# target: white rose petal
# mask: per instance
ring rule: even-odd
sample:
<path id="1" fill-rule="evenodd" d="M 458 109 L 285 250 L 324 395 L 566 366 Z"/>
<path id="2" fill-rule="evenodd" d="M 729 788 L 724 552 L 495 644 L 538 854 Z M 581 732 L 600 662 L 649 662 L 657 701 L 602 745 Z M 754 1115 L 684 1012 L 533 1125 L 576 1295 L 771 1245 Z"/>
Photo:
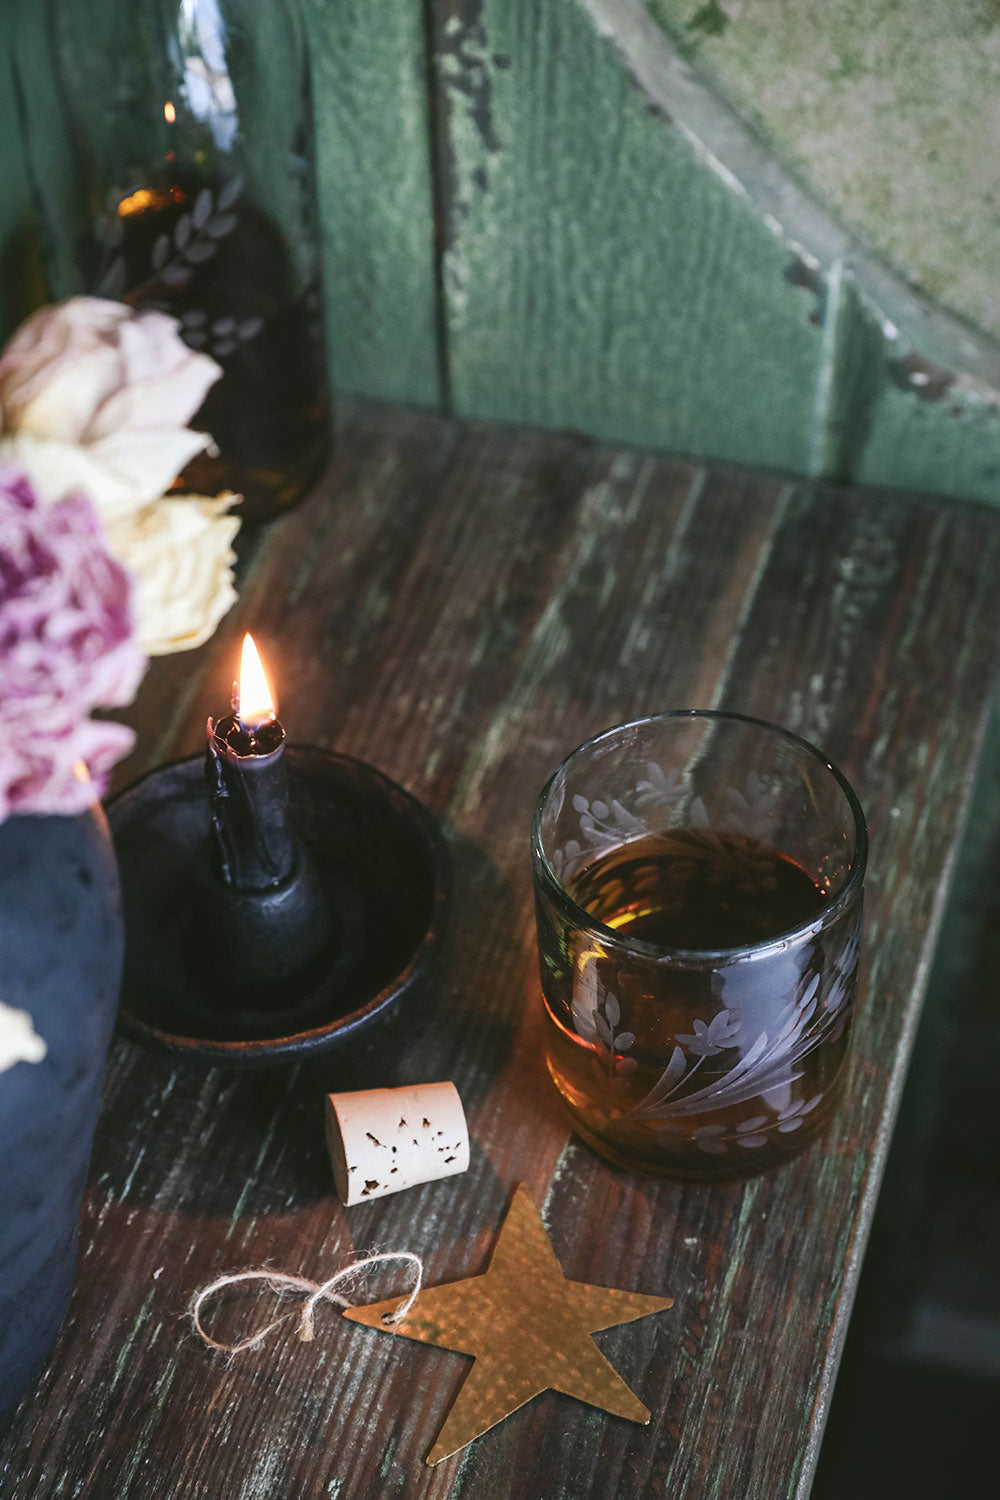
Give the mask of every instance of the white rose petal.
<path id="1" fill-rule="evenodd" d="M 182 466 L 206 444 L 205 436 L 182 428 L 180 432 L 153 433 L 140 439 L 130 433 L 111 437 L 85 447 L 74 443 L 47 441 L 22 433 L 0 437 L 0 461 L 13 463 L 27 474 L 38 497 L 45 503 L 55 503 L 70 494 L 83 491 L 93 500 L 106 526 L 159 498 Z"/>
<path id="2" fill-rule="evenodd" d="M 52 503 L 81 490 L 92 498 L 107 529 L 110 548 L 135 577 L 139 641 L 146 653 L 160 655 L 204 642 L 234 600 L 232 541 L 241 522 L 228 512 L 236 497 L 162 497 L 193 457 L 210 443 L 210 437 L 185 426 L 222 370 L 210 357 L 190 350 L 181 339 L 177 320 L 159 311 L 138 311 L 118 302 L 84 296 L 42 309 L 21 326 L 0 355 L 0 458 L 21 467 L 41 500 Z"/>
<path id="3" fill-rule="evenodd" d="M 47 1050 L 45 1041 L 35 1032 L 31 1015 L 27 1011 L 8 1006 L 0 1000 L 0 1074 L 20 1061 L 38 1063 L 44 1059 Z"/>
<path id="4" fill-rule="evenodd" d="M 180 338 L 177 320 L 162 313 L 144 312 L 120 329 L 121 348 L 126 377 L 95 412 L 85 437 L 95 439 L 120 429 L 183 428 L 201 406 L 208 391 L 221 374 L 221 367 L 208 355 L 190 350 Z"/>
<path id="5" fill-rule="evenodd" d="M 114 475 L 116 481 L 128 487 L 134 502 L 129 508 L 135 509 L 163 495 L 188 462 L 210 442 L 209 435 L 183 428 L 124 429 L 108 435 L 88 445 L 84 451 Z"/>
<path id="6" fill-rule="evenodd" d="M 113 523 L 108 530 L 109 545 L 121 562 L 132 571 L 138 582 L 137 601 L 139 643 L 144 651 L 154 656 L 196 647 L 208 639 L 236 598 L 232 569 L 235 559 L 231 544 L 240 525 L 239 517 L 227 513 L 238 497 L 225 495 L 216 498 L 185 496 L 161 500 Z"/>
<path id="7" fill-rule="evenodd" d="M 38 437 L 72 441 L 80 440 L 96 405 L 100 403 L 122 382 L 122 363 L 116 349 L 117 331 L 123 320 L 134 315 L 131 310 L 117 303 L 87 296 L 38 310 L 19 327 L 0 355 L 0 425 L 7 431 L 25 430 Z"/>
<path id="8" fill-rule="evenodd" d="M 177 320 L 158 311 L 136 311 L 120 303 L 82 296 L 40 310 L 22 324 L 0 355 L 0 428 L 7 432 L 24 432 L 45 440 L 88 443 L 124 429 L 181 428 L 200 407 L 211 384 L 221 376 L 221 368 L 207 355 L 190 350 L 182 341 Z"/>
<path id="9" fill-rule="evenodd" d="M 28 433 L 37 438 L 74 442 L 82 442 L 95 410 L 112 393 L 124 374 L 120 361 L 112 349 L 91 352 L 84 361 L 68 357 L 65 364 L 36 377 L 37 392 L 18 390 L 6 407 L 15 420 L 9 424 L 11 430 Z"/>

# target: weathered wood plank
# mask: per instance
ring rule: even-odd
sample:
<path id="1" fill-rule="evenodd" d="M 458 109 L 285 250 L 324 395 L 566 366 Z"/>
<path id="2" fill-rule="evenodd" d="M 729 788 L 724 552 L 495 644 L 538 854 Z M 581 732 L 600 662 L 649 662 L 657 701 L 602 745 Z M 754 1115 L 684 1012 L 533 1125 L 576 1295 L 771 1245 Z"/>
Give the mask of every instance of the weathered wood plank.
<path id="1" fill-rule="evenodd" d="M 225 697 L 240 629 L 252 624 L 269 655 L 288 733 L 370 758 L 422 796 L 444 821 L 456 864 L 454 919 L 441 977 L 424 998 L 347 1056 L 253 1078 L 179 1065 L 120 1040 L 114 1049 L 86 1203 L 81 1266 L 70 1316 L 49 1369 L 0 1450 L 3 1500 L 119 1496 L 237 1497 L 546 1495 L 546 1500 L 610 1500 L 626 1491 L 699 1500 L 804 1497 L 898 1096 L 1000 637 L 989 589 L 1000 557 L 1000 525 L 988 511 L 787 486 L 783 481 L 690 466 L 570 439 L 362 410 L 344 425 L 329 478 L 310 502 L 272 527 L 249 568 L 240 605 L 212 647 L 192 661 L 194 686 L 180 699 L 185 659 L 156 663 L 136 712 L 144 741 L 133 768 L 199 747 L 205 716 Z M 527 826 L 536 790 L 565 750 L 617 718 L 701 700 L 763 713 L 814 735 L 842 758 L 869 809 L 873 836 L 867 991 L 846 1100 L 823 1152 L 745 1186 L 680 1187 L 620 1173 L 568 1139 L 544 1075 L 527 850 Z M 318 1275 L 369 1249 L 406 1246 L 425 1256 L 431 1282 L 481 1270 L 513 1183 L 532 1186 L 568 1276 L 675 1296 L 672 1312 L 598 1338 L 654 1415 L 649 1429 L 616 1421 L 567 1398 L 547 1394 L 433 1472 L 421 1461 L 466 1368 L 459 1356 L 374 1337 L 325 1313 L 314 1345 L 283 1337 L 226 1365 L 200 1348 L 181 1319 L 190 1292 L 224 1270 L 264 1262 Z M 323 1144 L 323 1090 L 451 1076 L 460 1086 L 472 1126 L 473 1160 L 467 1176 L 345 1211 L 336 1204 Z M 235 1303 L 223 1312 L 226 1329 L 268 1314 Z"/>
<path id="2" fill-rule="evenodd" d="M 445 283 L 451 388 L 458 412 L 564 427 L 714 458 L 805 470 L 821 340 L 809 292 L 788 283 L 794 259 L 730 182 L 709 169 L 632 79 L 576 0 L 512 5 L 508 0 L 467 0 L 434 8 L 439 21 L 436 46 L 446 138 L 441 153 L 446 211 Z"/>
<path id="3" fill-rule="evenodd" d="M 44 295 L 36 283 L 31 289 L 34 306 L 48 299 L 59 299 L 85 290 L 75 257 L 77 241 L 86 230 L 82 188 L 74 160 L 74 146 L 70 136 L 54 56 L 47 7 L 33 5 L 7 7 L 10 44 L 7 55 L 10 106 L 13 110 L 13 74 L 15 67 L 19 78 L 21 111 L 10 116 L 10 159 L 20 158 L 30 190 L 42 200 L 32 208 L 38 213 L 46 287 Z M 49 233 L 46 224 L 60 224 L 59 235 Z"/>
<path id="4" fill-rule="evenodd" d="M 311 61 L 330 372 L 339 391 L 650 445 L 704 459 L 760 464 L 850 482 L 894 486 L 997 503 L 1000 468 L 1000 349 L 922 298 L 804 192 L 745 125 L 699 83 L 637 0 L 378 0 L 368 5 L 302 0 Z M 45 298 L 83 289 L 73 249 L 85 212 L 43 5 L 24 4 L 3 13 L 25 81 L 26 139 L 20 137 L 10 70 L 13 45 L 0 49 L 0 267 L 0 333 Z M 31 227 L 26 163 L 63 232 L 46 244 L 47 292 Z M 263 13 L 249 20 L 252 45 L 273 60 Z M 96 20 L 86 38 L 102 59 L 110 47 Z M 90 120 L 96 135 L 107 110 L 95 99 Z"/>
<path id="5" fill-rule="evenodd" d="M 673 0 L 644 0 L 645 7 L 664 28 L 681 54 L 730 101 L 844 223 L 853 225 L 887 262 L 905 270 L 910 281 L 973 323 L 1000 336 L 1000 313 L 994 293 L 1000 268 L 1000 210 L 995 202 L 997 130 L 994 105 L 1000 86 L 997 15 L 977 0 L 955 0 L 945 14 L 934 0 L 910 0 L 905 6 L 870 9 L 863 0 L 838 0 L 808 11 L 786 0 L 755 0 L 751 5 Z"/>
<path id="6" fill-rule="evenodd" d="M 325 264 L 324 273 L 331 381 L 337 389 L 373 398 L 436 407 L 442 399 L 439 371 L 434 213 L 422 6 L 420 0 L 306 1 L 303 6 L 308 32 L 313 81 L 319 209 Z"/>
<path id="7" fill-rule="evenodd" d="M 13 71 L 14 9 L 8 6 L 0 8 L 0 342 L 4 341 L 22 319 L 46 297 L 26 156 L 22 142 Z"/>
<path id="8" fill-rule="evenodd" d="M 695 77 L 636 0 L 565 0 L 524 6 L 519 0 L 437 0 L 435 44 L 441 132 L 437 153 L 444 209 L 447 356 L 456 411 L 466 414 L 569 428 L 709 459 L 765 464 L 832 479 L 899 487 L 996 503 L 1000 442 L 1000 349 L 925 299 L 810 197 L 748 128 Z"/>
<path id="9" fill-rule="evenodd" d="M 944 372 L 946 387 L 935 386 L 931 395 L 897 383 L 899 366 L 893 364 L 889 379 L 880 386 L 867 419 L 867 439 L 851 472 L 856 483 L 908 488 L 976 500 L 995 506 L 1000 504 L 1000 466 L 998 405 L 991 392 L 964 388 L 960 367 Z"/>

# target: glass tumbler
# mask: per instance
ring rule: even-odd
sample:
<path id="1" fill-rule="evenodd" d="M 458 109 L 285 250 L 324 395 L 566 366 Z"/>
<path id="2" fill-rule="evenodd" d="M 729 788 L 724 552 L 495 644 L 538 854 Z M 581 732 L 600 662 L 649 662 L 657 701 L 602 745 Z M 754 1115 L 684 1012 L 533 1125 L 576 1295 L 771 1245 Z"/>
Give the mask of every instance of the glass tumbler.
<path id="1" fill-rule="evenodd" d="M 621 1165 L 684 1181 L 753 1176 L 795 1157 L 822 1133 L 835 1107 L 844 1068 L 857 983 L 867 836 L 862 807 L 842 774 L 818 749 L 788 731 L 752 718 L 704 711 L 678 711 L 615 727 L 573 751 L 544 787 L 534 815 L 532 849 L 548 1069 L 578 1134 L 597 1151 Z"/>

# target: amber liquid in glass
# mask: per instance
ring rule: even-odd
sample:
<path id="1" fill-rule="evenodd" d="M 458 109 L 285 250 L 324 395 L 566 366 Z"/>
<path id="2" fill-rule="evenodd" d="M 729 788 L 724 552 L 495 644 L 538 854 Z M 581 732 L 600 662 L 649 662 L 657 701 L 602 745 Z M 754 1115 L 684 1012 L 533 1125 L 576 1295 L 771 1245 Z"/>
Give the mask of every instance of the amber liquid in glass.
<path id="1" fill-rule="evenodd" d="M 180 177 L 166 184 L 137 189 L 119 202 L 98 278 L 102 294 L 121 298 L 137 307 L 161 309 L 178 318 L 187 344 L 214 357 L 224 372 L 189 425 L 211 433 L 216 449 L 195 457 L 174 489 L 211 495 L 228 488 L 245 496 L 240 513 L 249 520 L 265 519 L 293 503 L 319 474 L 327 451 L 329 426 L 318 283 L 297 291 L 287 247 L 275 228 L 232 183 L 228 188 L 195 178 Z"/>
<path id="2" fill-rule="evenodd" d="M 588 932 L 567 913 L 540 899 L 540 938 L 548 1066 L 577 1131 L 603 1154 L 624 1164 L 687 1180 L 752 1175 L 796 1156 L 823 1128 L 835 1103 L 835 1084 L 843 1062 L 856 963 L 857 925 L 794 937 L 771 952 L 710 958 L 716 950 L 737 950 L 776 939 L 814 922 L 829 898 L 813 877 L 792 859 L 750 838 L 684 829 L 635 841 L 600 854 L 564 883 L 577 904 L 620 937 L 687 953 L 667 962 L 602 941 L 600 927 Z"/>

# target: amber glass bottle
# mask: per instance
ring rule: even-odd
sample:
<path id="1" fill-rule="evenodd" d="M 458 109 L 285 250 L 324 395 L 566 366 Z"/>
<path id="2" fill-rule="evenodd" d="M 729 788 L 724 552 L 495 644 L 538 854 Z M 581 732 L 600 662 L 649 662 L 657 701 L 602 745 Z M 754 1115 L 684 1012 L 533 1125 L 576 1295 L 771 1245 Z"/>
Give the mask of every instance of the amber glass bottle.
<path id="1" fill-rule="evenodd" d="M 179 319 L 186 342 L 212 355 L 224 370 L 193 424 L 212 432 L 218 451 L 200 456 L 183 475 L 183 488 L 210 494 L 227 487 L 244 494 L 244 516 L 265 519 L 297 500 L 321 468 L 328 446 L 329 408 L 325 387 L 318 239 L 314 204 L 310 96 L 306 53 L 295 0 L 44 0 L 28 0 L 15 56 L 25 133 L 55 296 L 86 291 L 168 311 Z M 62 170 L 49 171 L 53 146 Z"/>

